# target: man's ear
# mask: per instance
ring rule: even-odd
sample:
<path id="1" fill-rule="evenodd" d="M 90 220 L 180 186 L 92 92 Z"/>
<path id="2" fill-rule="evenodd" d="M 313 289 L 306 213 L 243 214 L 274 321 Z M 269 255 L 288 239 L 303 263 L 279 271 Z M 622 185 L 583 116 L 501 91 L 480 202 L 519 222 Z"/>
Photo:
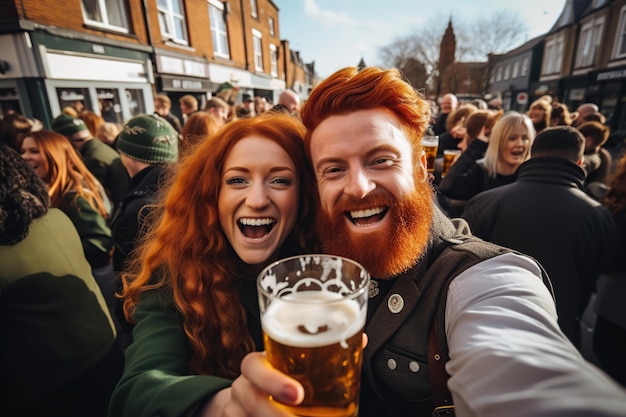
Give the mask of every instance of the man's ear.
<path id="1" fill-rule="evenodd" d="M 427 161 L 426 154 L 424 150 L 422 150 L 419 158 L 416 162 L 415 170 L 416 169 L 420 169 L 422 174 L 422 179 L 426 181 L 428 178 Z"/>

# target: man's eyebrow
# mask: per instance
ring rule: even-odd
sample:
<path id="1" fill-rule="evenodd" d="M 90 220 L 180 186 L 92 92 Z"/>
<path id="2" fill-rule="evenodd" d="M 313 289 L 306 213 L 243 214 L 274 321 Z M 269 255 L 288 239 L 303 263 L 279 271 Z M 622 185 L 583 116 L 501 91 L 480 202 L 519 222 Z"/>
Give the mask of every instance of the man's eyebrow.
<path id="1" fill-rule="evenodd" d="M 399 149 L 392 145 L 386 144 L 378 145 L 371 149 L 364 155 L 365 159 L 371 158 L 377 154 L 381 152 L 387 152 L 392 153 L 395 155 L 399 155 L 400 153 Z M 315 166 L 316 169 L 324 164 L 335 163 L 340 163 L 345 162 L 346 158 L 340 156 L 332 155 L 333 156 L 324 157 L 317 162 Z"/>

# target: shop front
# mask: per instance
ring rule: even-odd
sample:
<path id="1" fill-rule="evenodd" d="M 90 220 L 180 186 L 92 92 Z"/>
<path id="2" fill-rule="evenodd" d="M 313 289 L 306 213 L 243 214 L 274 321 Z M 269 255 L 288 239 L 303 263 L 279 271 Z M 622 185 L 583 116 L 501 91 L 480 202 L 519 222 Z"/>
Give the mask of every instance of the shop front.
<path id="1" fill-rule="evenodd" d="M 138 45 L 133 49 L 62 37 L 45 32 L 36 31 L 1 36 L 0 46 L 9 46 L 15 57 L 9 53 L 9 67 L 16 70 L 7 72 L 8 77 L 0 80 L 0 106 L 3 110 L 14 109 L 27 116 L 39 119 L 46 126 L 68 106 L 78 111 L 85 109 L 100 114 L 108 121 L 120 123 L 136 115 L 153 111 L 152 74 L 152 64 L 147 48 Z"/>

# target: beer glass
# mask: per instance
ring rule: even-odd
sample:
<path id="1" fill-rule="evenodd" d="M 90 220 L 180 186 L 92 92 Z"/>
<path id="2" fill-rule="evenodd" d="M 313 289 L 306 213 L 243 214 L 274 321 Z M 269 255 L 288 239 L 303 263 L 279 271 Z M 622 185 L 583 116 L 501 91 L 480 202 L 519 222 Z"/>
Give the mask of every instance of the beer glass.
<path id="1" fill-rule="evenodd" d="M 459 150 L 446 149 L 443 153 L 443 164 L 441 176 L 443 179 L 447 173 L 450 167 L 459 156 L 462 152 Z"/>
<path id="2" fill-rule="evenodd" d="M 439 142 L 439 136 L 427 136 L 422 137 L 421 144 L 426 154 L 427 162 L 427 168 L 430 173 L 434 172 L 435 168 L 435 161 L 437 153 Z"/>
<path id="3" fill-rule="evenodd" d="M 323 416 L 350 417 L 358 415 L 359 390 L 362 361 L 362 335 L 366 320 L 366 310 L 368 301 L 369 273 L 359 264 L 349 259 L 337 256 L 315 254 L 285 258 L 270 265 L 259 274 L 257 282 L 264 342 L 267 358 L 275 368 L 297 380 L 303 385 L 305 393 L 304 401 L 298 407 L 290 407 L 292 412 L 299 416 Z"/>

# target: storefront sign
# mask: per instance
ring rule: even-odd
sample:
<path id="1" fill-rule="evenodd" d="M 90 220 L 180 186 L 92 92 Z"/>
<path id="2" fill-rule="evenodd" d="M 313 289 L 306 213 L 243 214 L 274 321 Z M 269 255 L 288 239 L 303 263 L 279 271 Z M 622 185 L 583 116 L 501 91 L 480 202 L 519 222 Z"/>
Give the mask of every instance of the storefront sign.
<path id="1" fill-rule="evenodd" d="M 597 74 L 597 81 L 602 81 L 616 79 L 622 78 L 626 78 L 626 69 L 619 69 L 621 70 L 616 70 L 603 72 Z"/>

